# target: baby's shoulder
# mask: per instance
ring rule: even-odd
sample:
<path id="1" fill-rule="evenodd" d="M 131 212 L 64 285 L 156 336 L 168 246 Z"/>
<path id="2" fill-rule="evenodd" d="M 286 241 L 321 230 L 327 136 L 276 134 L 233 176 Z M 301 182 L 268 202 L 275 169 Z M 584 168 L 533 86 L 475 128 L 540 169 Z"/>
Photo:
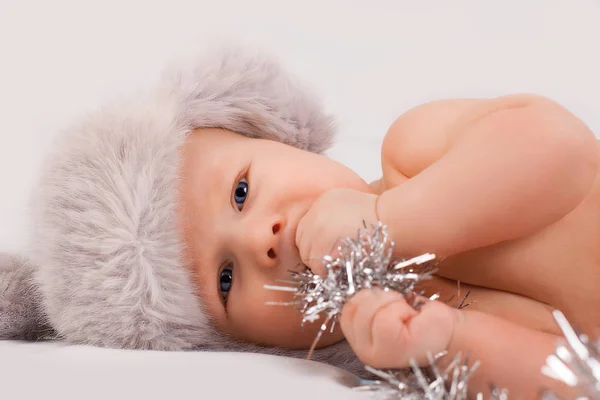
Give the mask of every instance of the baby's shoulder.
<path id="1" fill-rule="evenodd" d="M 466 125 L 494 111 L 507 108 L 516 107 L 531 102 L 533 98 L 539 98 L 539 96 L 528 94 L 517 94 L 492 98 L 459 98 L 435 100 L 413 107 L 398 117 L 390 126 L 383 140 L 381 155 L 384 175 L 400 172 L 409 179 L 414 176 L 443 156 L 446 150 L 450 147 L 454 132 L 458 132 Z"/>

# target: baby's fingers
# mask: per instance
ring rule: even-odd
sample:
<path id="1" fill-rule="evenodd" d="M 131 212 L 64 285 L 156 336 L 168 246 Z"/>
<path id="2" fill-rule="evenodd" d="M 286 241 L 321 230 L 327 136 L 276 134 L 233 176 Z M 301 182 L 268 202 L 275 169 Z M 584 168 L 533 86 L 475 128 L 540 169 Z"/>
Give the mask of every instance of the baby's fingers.
<path id="1" fill-rule="evenodd" d="M 371 326 L 372 343 L 370 344 L 369 365 L 380 368 L 390 368 L 407 367 L 409 360 L 413 355 L 411 352 L 411 348 L 414 344 L 406 321 L 408 321 L 418 313 L 408 305 L 406 301 L 402 298 L 377 311 L 373 319 Z"/>
<path id="2" fill-rule="evenodd" d="M 406 335 L 405 321 L 417 314 L 406 302 L 402 295 L 396 292 L 377 289 L 366 289 L 359 293 L 344 307 L 340 321 L 342 329 L 346 338 L 361 361 L 374 366 L 378 365 L 381 360 L 390 356 L 394 349 L 388 347 L 392 345 L 399 351 L 402 344 L 402 337 Z"/>
<path id="3" fill-rule="evenodd" d="M 300 258 L 303 264 L 310 268 L 313 273 L 322 277 L 326 276 L 327 272 L 322 260 L 322 257 L 326 254 L 319 254 L 317 249 L 314 248 L 314 244 L 320 240 L 320 237 L 315 230 L 315 221 L 310 212 L 299 221 L 296 232 L 295 240 L 296 246 L 298 249 Z"/>

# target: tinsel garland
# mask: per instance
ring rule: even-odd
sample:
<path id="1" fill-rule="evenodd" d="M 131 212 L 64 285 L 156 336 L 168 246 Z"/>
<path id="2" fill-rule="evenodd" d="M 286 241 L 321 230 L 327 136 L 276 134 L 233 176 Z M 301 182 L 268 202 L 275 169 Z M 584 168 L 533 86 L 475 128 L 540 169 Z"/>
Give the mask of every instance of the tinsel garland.
<path id="1" fill-rule="evenodd" d="M 327 277 L 316 276 L 309 270 L 299 273 L 291 272 L 292 286 L 279 286 L 265 285 L 266 289 L 292 292 L 294 299 L 288 303 L 270 302 L 269 305 L 296 306 L 303 314 L 302 324 L 318 320 L 322 314 L 326 317 L 309 352 L 309 358 L 325 330 L 333 330 L 343 307 L 350 298 L 361 290 L 376 287 L 386 290 L 393 290 L 402 294 L 413 307 L 418 309 L 421 302 L 415 291 L 416 284 L 429 279 L 436 270 L 432 262 L 436 256 L 432 254 L 427 254 L 392 264 L 392 254 L 394 243 L 389 240 L 386 226 L 379 222 L 370 231 L 366 229 L 358 231 L 356 239 L 346 238 L 337 247 L 337 256 L 326 255 L 322 258 L 327 271 Z M 435 299 L 439 296 L 435 295 L 430 299 Z"/>
<path id="2" fill-rule="evenodd" d="M 563 382 L 569 386 L 580 388 L 590 399 L 600 400 L 600 339 L 593 341 L 586 335 L 578 332 L 569 322 L 562 312 L 555 310 L 553 314 L 555 320 L 563 333 L 563 338 L 556 347 L 554 354 L 548 356 L 545 367 L 543 365 L 542 372 L 547 376 Z M 558 399 L 556 395 L 550 392 L 548 392 L 544 394 L 544 399 Z"/>
<path id="3" fill-rule="evenodd" d="M 277 286 L 265 285 L 266 289 L 292 292 L 294 299 L 289 302 L 273 302 L 267 304 L 293 306 L 299 309 L 303 315 L 302 325 L 318 320 L 323 314 L 325 318 L 309 352 L 309 359 L 324 331 L 333 329 L 345 303 L 360 290 L 376 287 L 401 293 L 414 308 L 418 309 L 423 303 L 416 289 L 417 284 L 431 278 L 435 270 L 435 254 L 426 254 L 407 260 L 392 262 L 393 242 L 389 240 L 385 225 L 379 223 L 370 230 L 366 229 L 358 231 L 356 239 L 346 238 L 337 248 L 337 256 L 323 256 L 323 261 L 327 271 L 327 277 L 316 276 L 309 270 L 299 273 L 291 272 L 292 279 L 291 286 Z M 424 369 L 411 360 L 411 368 L 390 370 L 382 370 L 365 366 L 370 373 L 381 380 L 363 381 L 357 389 L 376 393 L 383 398 L 445 400 L 463 400 L 467 398 L 468 380 L 479 364 L 476 362 L 470 367 L 468 357 L 464 359 L 458 354 L 443 371 L 437 365 L 437 360 L 445 354 L 440 354 L 435 356 L 429 355 L 429 366 Z M 492 395 L 496 399 L 506 399 L 506 392 L 495 390 Z M 438 296 L 434 295 L 429 298 L 434 301 Z M 458 307 L 463 307 L 464 299 Z"/>
<path id="4" fill-rule="evenodd" d="M 389 239 L 385 225 L 379 223 L 370 230 L 366 229 L 358 231 L 356 239 L 346 238 L 337 247 L 337 256 L 326 256 L 322 258 L 327 271 L 327 277 L 316 276 L 309 270 L 299 273 L 291 272 L 292 281 L 286 282 L 292 286 L 279 286 L 265 285 L 265 289 L 293 292 L 293 300 L 289 302 L 272 302 L 267 304 L 293 306 L 299 309 L 303 316 L 302 324 L 317 321 L 323 314 L 325 318 L 309 352 L 309 359 L 323 333 L 333 329 L 344 305 L 360 290 L 376 287 L 401 293 L 416 310 L 423 304 L 419 293 L 415 291 L 417 284 L 431 278 L 435 270 L 435 255 L 427 254 L 393 263 L 392 254 L 394 243 Z M 463 400 L 467 398 L 468 380 L 480 363 L 476 362 L 469 366 L 468 356 L 463 360 L 462 355 L 456 355 L 451 363 L 441 371 L 436 362 L 445 354 L 429 356 L 429 367 L 420 367 L 412 360 L 410 369 L 382 370 L 364 366 L 371 373 L 381 380 L 363 381 L 357 390 L 371 391 L 386 399 Z M 561 312 L 555 311 L 554 316 L 566 339 L 557 346 L 555 353 L 549 356 L 542 372 L 571 386 L 583 387 L 592 399 L 600 400 L 600 340 L 593 342 L 585 335 L 576 332 Z M 498 400 L 506 400 L 509 392 L 491 387 L 491 398 Z M 547 392 L 542 396 L 547 400 L 559 398 L 551 392 Z M 463 308 L 468 293 L 457 307 Z M 439 295 L 432 295 L 429 300 L 436 300 Z M 484 399 L 480 393 L 477 399 Z"/>
<path id="5" fill-rule="evenodd" d="M 410 361 L 411 369 L 382 370 L 366 366 L 365 369 L 381 379 L 372 381 L 364 380 L 357 390 L 374 392 L 380 399 L 395 400 L 467 400 L 468 381 L 479 365 L 478 361 L 469 366 L 469 356 L 463 358 L 461 354 L 456 355 L 447 367 L 442 370 L 438 367 L 437 362 L 440 358 L 446 356 L 446 351 L 435 356 L 428 354 L 429 362 L 428 367 L 420 367 L 412 360 Z M 491 387 L 491 400 L 508 400 L 508 390 Z M 477 399 L 484 399 L 481 393 L 477 395 Z"/>

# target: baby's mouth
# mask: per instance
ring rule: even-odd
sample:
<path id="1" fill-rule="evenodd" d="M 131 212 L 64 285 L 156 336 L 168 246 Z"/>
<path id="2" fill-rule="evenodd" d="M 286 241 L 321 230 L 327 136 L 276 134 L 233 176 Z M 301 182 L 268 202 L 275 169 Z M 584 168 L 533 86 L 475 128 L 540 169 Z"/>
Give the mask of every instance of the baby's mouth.
<path id="1" fill-rule="evenodd" d="M 310 272 L 312 275 L 313 273 L 310 267 L 309 267 L 303 263 L 299 263 L 299 265 L 292 271 L 291 272 L 299 273 L 303 273 Z"/>
<path id="2" fill-rule="evenodd" d="M 289 273 L 294 274 L 304 274 L 315 275 L 311 268 L 307 265 L 300 261 L 295 267 L 296 268 L 291 268 L 289 269 Z"/>
<path id="3" fill-rule="evenodd" d="M 318 269 L 314 270 L 310 267 L 306 265 L 302 264 L 303 268 L 304 268 L 302 272 L 310 274 L 310 275 L 319 276 L 322 278 L 326 278 L 327 274 L 327 271 L 325 267 L 321 268 L 316 268 Z"/>

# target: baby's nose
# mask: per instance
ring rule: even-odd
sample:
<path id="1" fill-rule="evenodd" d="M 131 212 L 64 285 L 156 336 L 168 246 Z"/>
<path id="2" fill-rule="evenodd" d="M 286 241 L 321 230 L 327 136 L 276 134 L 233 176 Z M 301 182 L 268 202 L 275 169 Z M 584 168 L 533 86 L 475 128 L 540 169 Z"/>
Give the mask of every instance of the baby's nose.
<path id="1" fill-rule="evenodd" d="M 276 223 L 271 226 L 271 229 L 273 236 L 274 241 L 277 242 L 277 235 L 281 228 L 281 226 L 279 222 Z M 274 260 L 277 258 L 277 254 L 275 251 L 274 247 L 277 247 L 277 243 L 274 243 L 273 247 L 269 247 L 269 249 L 267 253 L 267 255 L 270 259 Z"/>
<path id="2" fill-rule="evenodd" d="M 250 239 L 252 242 L 254 247 L 252 250 L 256 256 L 258 265 L 271 268 L 277 266 L 280 255 L 280 248 L 279 244 L 280 240 L 280 233 L 282 226 L 281 221 L 277 221 L 269 225 L 269 227 L 261 232 L 254 232 L 255 237 Z"/>

